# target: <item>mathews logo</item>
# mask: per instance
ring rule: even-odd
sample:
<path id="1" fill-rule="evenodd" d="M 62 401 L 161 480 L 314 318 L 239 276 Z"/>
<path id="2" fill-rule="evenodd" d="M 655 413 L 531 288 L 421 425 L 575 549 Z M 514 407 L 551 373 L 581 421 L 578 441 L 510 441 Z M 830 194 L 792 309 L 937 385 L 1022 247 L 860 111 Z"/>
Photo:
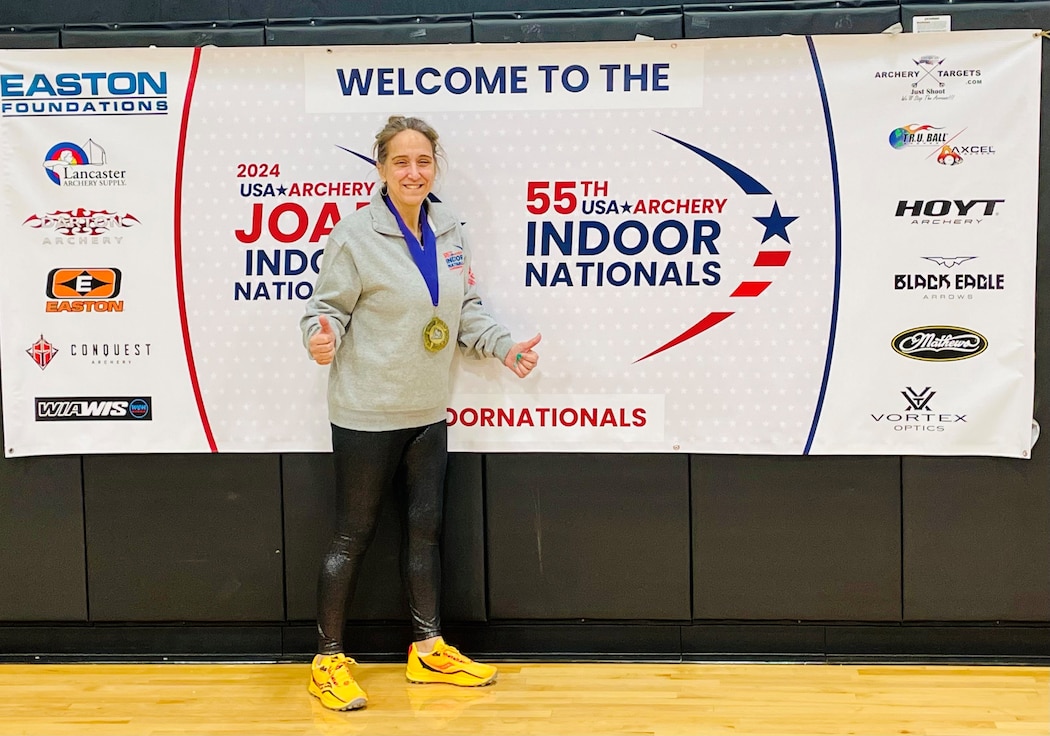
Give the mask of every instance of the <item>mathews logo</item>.
<path id="1" fill-rule="evenodd" d="M 47 367 L 58 352 L 58 350 L 41 335 L 40 339 L 25 351 L 42 370 L 47 368 Z"/>
<path id="2" fill-rule="evenodd" d="M 46 293 L 50 300 L 46 302 L 46 312 L 123 312 L 125 301 L 116 299 L 120 292 L 121 284 L 121 270 L 114 268 L 55 268 L 47 276 Z"/>
<path id="3" fill-rule="evenodd" d="M 973 357 L 985 351 L 988 346 L 988 340 L 979 333 L 959 327 L 947 326 L 925 326 L 907 330 L 896 335 L 891 342 L 892 350 L 905 357 L 924 361 L 943 362 L 961 360 Z"/>
<path id="4" fill-rule="evenodd" d="M 972 225 L 981 224 L 987 217 L 998 216 L 997 205 L 1005 203 L 1005 199 L 983 199 L 961 200 L 936 199 L 932 200 L 898 200 L 894 216 L 909 218 L 909 223 L 915 225 Z"/>
<path id="5" fill-rule="evenodd" d="M 105 149 L 90 139 L 82 146 L 69 142 L 58 142 L 47 151 L 43 163 L 46 175 L 56 186 L 111 186 L 126 186 L 126 171 L 110 167 Z"/>
<path id="6" fill-rule="evenodd" d="M 98 71 L 69 71 L 52 74 L 0 74 L 0 113 L 4 117 L 47 117 L 137 115 L 166 115 L 168 111 L 167 72 L 127 71 L 104 72 Z"/>
<path id="7" fill-rule="evenodd" d="M 35 397 L 35 421 L 97 421 L 152 420 L 152 400 L 150 396 L 138 397 Z"/>
<path id="8" fill-rule="evenodd" d="M 944 432 L 946 425 L 967 422 L 966 414 L 935 412 L 930 402 L 937 393 L 930 386 L 918 391 L 911 387 L 907 387 L 900 392 L 907 402 L 908 406 L 903 412 L 895 411 L 877 414 L 870 414 L 872 420 L 879 424 L 891 425 L 895 432 Z"/>
<path id="9" fill-rule="evenodd" d="M 77 208 L 31 215 L 23 221 L 23 225 L 44 232 L 43 245 L 76 245 L 121 244 L 123 236 L 115 233 L 142 223 L 130 213 L 121 214 L 104 210 L 95 210 L 83 208 Z"/>

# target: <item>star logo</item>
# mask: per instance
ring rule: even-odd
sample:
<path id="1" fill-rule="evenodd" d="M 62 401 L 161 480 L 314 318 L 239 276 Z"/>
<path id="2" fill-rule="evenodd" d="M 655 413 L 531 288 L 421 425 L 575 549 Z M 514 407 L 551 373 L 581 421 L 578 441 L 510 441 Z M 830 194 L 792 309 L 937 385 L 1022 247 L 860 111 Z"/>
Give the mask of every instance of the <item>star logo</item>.
<path id="1" fill-rule="evenodd" d="M 783 216 L 780 211 L 778 203 L 774 201 L 773 207 L 770 215 L 766 217 L 757 217 L 753 218 L 765 227 L 765 231 L 762 241 L 763 244 L 775 236 L 781 238 L 786 242 L 790 243 L 786 230 L 789 225 L 799 218 L 797 216 L 789 217 Z"/>

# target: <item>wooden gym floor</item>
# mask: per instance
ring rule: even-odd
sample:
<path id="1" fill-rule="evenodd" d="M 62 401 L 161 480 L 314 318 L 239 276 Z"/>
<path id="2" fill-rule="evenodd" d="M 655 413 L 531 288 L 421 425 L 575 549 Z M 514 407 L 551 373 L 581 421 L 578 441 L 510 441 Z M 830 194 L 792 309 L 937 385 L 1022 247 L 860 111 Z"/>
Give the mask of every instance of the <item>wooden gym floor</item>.
<path id="1" fill-rule="evenodd" d="M 529 664 L 502 664 L 498 684 L 480 690 L 405 683 L 402 665 L 372 664 L 356 667 L 358 679 L 371 696 L 366 709 L 347 713 L 327 711 L 306 692 L 307 664 L 178 664 L 0 665 L 0 736 L 208 736 L 458 734 L 475 736 L 640 734 L 701 736 L 712 734 L 779 736 L 788 735 L 1045 736 L 1050 733 L 1050 668 L 1010 666 L 798 665 L 774 664 Z"/>

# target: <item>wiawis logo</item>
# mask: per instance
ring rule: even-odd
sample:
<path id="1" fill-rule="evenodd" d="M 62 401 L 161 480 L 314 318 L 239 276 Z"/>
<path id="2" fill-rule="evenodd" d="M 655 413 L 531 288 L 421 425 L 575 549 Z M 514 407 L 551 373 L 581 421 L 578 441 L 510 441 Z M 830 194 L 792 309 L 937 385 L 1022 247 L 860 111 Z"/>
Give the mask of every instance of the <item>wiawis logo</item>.
<path id="1" fill-rule="evenodd" d="M 45 312 L 123 312 L 124 304 L 123 300 L 117 300 L 121 286 L 121 270 L 114 268 L 56 268 L 49 272 L 46 285 L 46 293 L 49 298 L 45 307 Z"/>
<path id="2" fill-rule="evenodd" d="M 40 339 L 27 349 L 26 352 L 40 368 L 41 370 L 46 369 L 57 353 L 59 351 L 41 335 Z"/>
<path id="3" fill-rule="evenodd" d="M 104 72 L 91 70 L 75 71 L 70 70 L 57 73 L 39 73 L 30 75 L 18 73 L 0 75 L 0 113 L 4 117 L 48 117 L 138 115 L 166 115 L 168 111 L 168 95 L 167 72 L 129 71 Z"/>
<path id="4" fill-rule="evenodd" d="M 974 331 L 952 326 L 924 326 L 902 331 L 891 340 L 891 346 L 895 352 L 905 357 L 922 361 L 943 362 L 961 360 L 974 357 L 987 350 L 988 342 L 985 337 Z"/>
<path id="5" fill-rule="evenodd" d="M 138 397 L 35 397 L 35 421 L 99 421 L 152 420 L 152 399 L 148 395 Z"/>
<path id="6" fill-rule="evenodd" d="M 126 186 L 126 171 L 110 167 L 105 149 L 90 139 L 82 146 L 66 141 L 55 144 L 45 154 L 43 167 L 48 178 L 53 184 L 64 187 L 77 186 L 83 187 L 114 186 Z"/>
<path id="7" fill-rule="evenodd" d="M 972 199 L 968 200 L 958 199 L 945 199 L 919 200 L 899 200 L 895 209 L 895 217 L 908 219 L 910 225 L 979 225 L 990 217 L 998 216 L 1001 210 L 998 206 L 1005 203 L 1005 199 Z"/>
<path id="8" fill-rule="evenodd" d="M 120 214 L 106 210 L 95 210 L 84 208 L 78 208 L 69 210 L 58 210 L 41 214 L 32 214 L 23 221 L 24 226 L 40 231 L 45 234 L 43 241 L 44 245 L 120 244 L 124 237 L 115 233 L 141 224 L 140 220 L 129 213 Z"/>

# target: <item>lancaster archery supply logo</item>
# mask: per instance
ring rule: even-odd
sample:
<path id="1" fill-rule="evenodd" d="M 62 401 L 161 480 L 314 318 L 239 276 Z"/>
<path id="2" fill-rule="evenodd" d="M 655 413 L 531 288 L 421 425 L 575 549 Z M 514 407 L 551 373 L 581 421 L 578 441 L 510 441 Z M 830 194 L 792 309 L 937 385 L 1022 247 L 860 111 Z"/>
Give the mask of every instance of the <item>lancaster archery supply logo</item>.
<path id="1" fill-rule="evenodd" d="M 109 165 L 106 150 L 90 138 L 85 144 L 79 145 L 66 141 L 55 144 L 45 154 L 43 167 L 49 180 L 57 186 L 100 187 L 126 186 L 126 171 L 114 168 Z"/>
<path id="2" fill-rule="evenodd" d="M 136 396 L 134 397 L 35 397 L 35 421 L 152 421 L 152 398 L 148 396 Z"/>
<path id="3" fill-rule="evenodd" d="M 43 73 L 29 74 L 16 73 L 0 75 L 0 115 L 7 118 L 64 117 L 81 116 L 165 115 L 169 112 L 167 71 L 102 71 L 70 70 L 57 73 Z"/>
<path id="4" fill-rule="evenodd" d="M 98 210 L 80 207 L 68 210 L 58 210 L 31 215 L 23 221 L 22 225 L 43 233 L 42 245 L 120 245 L 123 241 L 123 231 L 141 224 L 140 220 L 130 213 L 113 212 L 106 209 Z"/>
<path id="5" fill-rule="evenodd" d="M 937 362 L 957 361 L 974 357 L 984 352 L 988 346 L 988 341 L 984 336 L 974 331 L 952 326 L 925 326 L 906 330 L 896 335 L 891 341 L 891 346 L 895 352 L 904 357 L 922 361 Z"/>
<path id="6" fill-rule="evenodd" d="M 45 312 L 123 312 L 125 302 L 116 298 L 120 294 L 122 274 L 120 270 L 115 268 L 55 268 L 48 273 L 46 285 L 46 294 L 50 300 L 46 302 Z"/>
<path id="7" fill-rule="evenodd" d="M 41 370 L 45 370 L 50 363 L 59 351 L 41 334 L 39 340 L 34 343 L 25 351 Z"/>

